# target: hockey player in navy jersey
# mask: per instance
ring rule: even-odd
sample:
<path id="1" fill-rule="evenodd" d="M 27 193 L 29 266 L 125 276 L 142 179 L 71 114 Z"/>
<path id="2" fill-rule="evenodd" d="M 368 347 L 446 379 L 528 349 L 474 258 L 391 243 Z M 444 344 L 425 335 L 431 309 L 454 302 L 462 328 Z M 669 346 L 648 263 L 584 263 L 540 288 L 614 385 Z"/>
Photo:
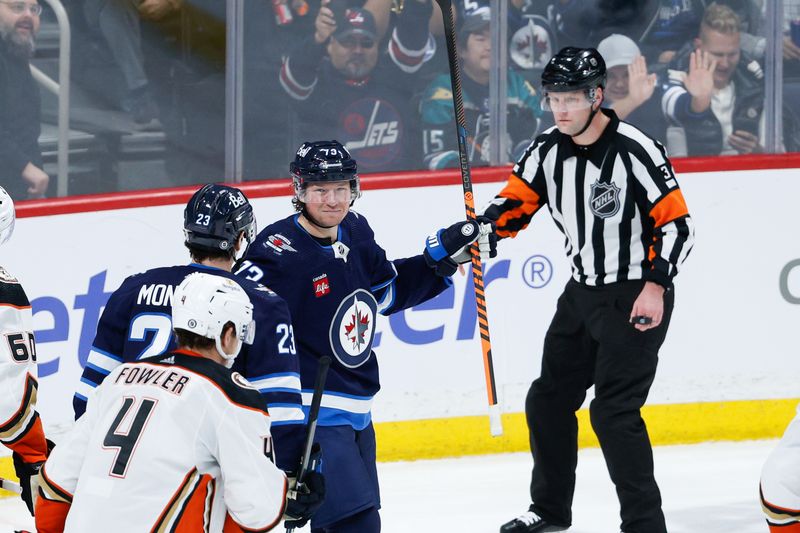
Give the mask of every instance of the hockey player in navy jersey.
<path id="1" fill-rule="evenodd" d="M 296 213 L 265 228 L 250 248 L 237 272 L 255 281 L 263 280 L 288 302 L 292 316 L 303 318 L 295 322 L 304 403 L 307 410 L 319 357 L 327 354 L 333 358 L 322 399 L 316 438 L 326 455 L 322 466 L 328 490 L 325 502 L 312 521 L 313 533 L 374 533 L 380 531 L 380 497 L 375 463 L 376 446 L 371 417 L 371 403 L 380 386 L 377 360 L 372 350 L 377 313 L 386 315 L 420 304 L 447 289 L 459 264 L 469 261 L 469 245 L 477 240 L 483 253 L 489 256 L 491 227 L 468 221 L 460 222 L 429 237 L 423 254 L 390 262 L 377 242 L 366 218 L 349 209 L 360 194 L 357 163 L 338 141 L 304 142 L 291 165 Z"/>
<path id="2" fill-rule="evenodd" d="M 174 288 L 191 272 L 203 272 L 234 278 L 231 270 L 237 255 L 241 256 L 255 237 L 256 229 L 252 206 L 240 190 L 224 185 L 209 184 L 198 190 L 188 202 L 184 212 L 185 243 L 193 262 L 187 265 L 156 268 L 127 278 L 109 299 L 98 324 L 96 335 L 73 402 L 76 417 L 81 416 L 93 391 L 113 369 L 123 363 L 161 354 L 175 347 L 170 308 Z M 272 420 L 272 432 L 276 442 L 276 464 L 285 470 L 295 469 L 304 437 L 304 417 L 301 407 L 299 367 L 288 308 L 283 299 L 259 283 L 240 278 L 241 284 L 253 303 L 257 326 L 254 343 L 244 347 L 233 367 L 247 378 L 264 395 Z"/>

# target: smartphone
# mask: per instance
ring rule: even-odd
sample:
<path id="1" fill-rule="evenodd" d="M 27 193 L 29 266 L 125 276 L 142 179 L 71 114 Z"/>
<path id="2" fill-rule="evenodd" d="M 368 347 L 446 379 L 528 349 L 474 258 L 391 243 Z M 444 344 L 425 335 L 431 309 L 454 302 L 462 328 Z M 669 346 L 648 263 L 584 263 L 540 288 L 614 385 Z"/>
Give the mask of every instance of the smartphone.
<path id="1" fill-rule="evenodd" d="M 345 20 L 345 15 L 348 8 L 348 4 L 347 0 L 332 0 L 326 5 L 332 11 L 337 27 L 341 27 Z"/>
<path id="2" fill-rule="evenodd" d="M 648 325 L 652 323 L 652 317 L 640 315 L 636 315 L 638 316 L 635 316 L 630 319 L 630 323 L 640 325 Z"/>

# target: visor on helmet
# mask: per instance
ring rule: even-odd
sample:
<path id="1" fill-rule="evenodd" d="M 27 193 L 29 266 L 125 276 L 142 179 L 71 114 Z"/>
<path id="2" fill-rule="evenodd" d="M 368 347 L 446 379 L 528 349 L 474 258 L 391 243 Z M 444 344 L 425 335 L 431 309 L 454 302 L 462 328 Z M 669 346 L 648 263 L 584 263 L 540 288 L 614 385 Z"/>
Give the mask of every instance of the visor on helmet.
<path id="1" fill-rule="evenodd" d="M 308 182 L 304 185 L 296 185 L 296 197 L 302 202 L 308 204 L 337 203 L 350 202 L 359 196 L 358 183 L 354 180 L 346 180 L 348 181 L 326 182 Z"/>
<path id="2" fill-rule="evenodd" d="M 540 105 L 542 110 L 549 112 L 578 111 L 591 108 L 596 100 L 593 88 L 592 90 L 565 92 L 545 93 L 544 97 L 541 101 Z"/>

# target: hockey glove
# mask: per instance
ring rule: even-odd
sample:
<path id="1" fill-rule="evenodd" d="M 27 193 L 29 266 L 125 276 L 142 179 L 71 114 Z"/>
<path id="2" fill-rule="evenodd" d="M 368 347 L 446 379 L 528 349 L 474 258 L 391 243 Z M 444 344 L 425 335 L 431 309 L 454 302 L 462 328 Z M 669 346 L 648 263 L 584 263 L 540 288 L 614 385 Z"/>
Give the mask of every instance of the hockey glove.
<path id="1" fill-rule="evenodd" d="M 13 454 L 13 463 L 21 488 L 21 496 L 32 516 L 34 515 L 35 500 L 38 495 L 38 474 L 44 462 L 30 463 L 23 462 L 22 456 L 15 452 Z"/>
<path id="2" fill-rule="evenodd" d="M 426 248 L 423 254 L 427 264 L 442 276 L 451 276 L 456 272 L 458 265 L 471 261 L 470 245 L 477 240 L 482 260 L 496 256 L 496 249 L 497 239 L 492 221 L 485 217 L 480 217 L 475 221 L 464 221 L 456 223 L 445 229 L 439 230 L 436 234 L 429 237 L 426 242 Z"/>
<path id="3" fill-rule="evenodd" d="M 315 443 L 312 448 L 309 464 L 302 482 L 298 483 L 290 474 L 289 489 L 284 517 L 286 528 L 302 528 L 314 515 L 324 501 L 326 492 L 324 477 L 321 472 L 321 459 L 322 453 L 319 444 Z"/>

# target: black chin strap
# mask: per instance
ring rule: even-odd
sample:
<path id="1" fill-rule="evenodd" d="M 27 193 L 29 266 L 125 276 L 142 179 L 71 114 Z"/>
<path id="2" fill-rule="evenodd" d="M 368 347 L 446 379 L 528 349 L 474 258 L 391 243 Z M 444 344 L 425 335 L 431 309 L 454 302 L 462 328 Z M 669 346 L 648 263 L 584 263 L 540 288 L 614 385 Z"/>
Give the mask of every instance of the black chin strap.
<path id="1" fill-rule="evenodd" d="M 591 123 L 594 117 L 597 113 L 599 110 L 600 106 L 599 105 L 597 109 L 592 108 L 592 110 L 586 122 L 580 131 L 575 134 L 571 135 L 572 139 L 580 135 L 587 130 Z"/>
<path id="2" fill-rule="evenodd" d="M 596 109 L 592 107 L 590 114 L 586 122 L 582 128 L 579 132 L 571 136 L 572 138 L 576 137 L 580 135 L 586 131 L 590 125 L 593 119 L 599 110 L 602 104 L 603 99 L 599 100 L 599 104 Z M 596 93 L 596 89 L 595 87 L 592 99 L 592 106 L 597 100 Z"/>

